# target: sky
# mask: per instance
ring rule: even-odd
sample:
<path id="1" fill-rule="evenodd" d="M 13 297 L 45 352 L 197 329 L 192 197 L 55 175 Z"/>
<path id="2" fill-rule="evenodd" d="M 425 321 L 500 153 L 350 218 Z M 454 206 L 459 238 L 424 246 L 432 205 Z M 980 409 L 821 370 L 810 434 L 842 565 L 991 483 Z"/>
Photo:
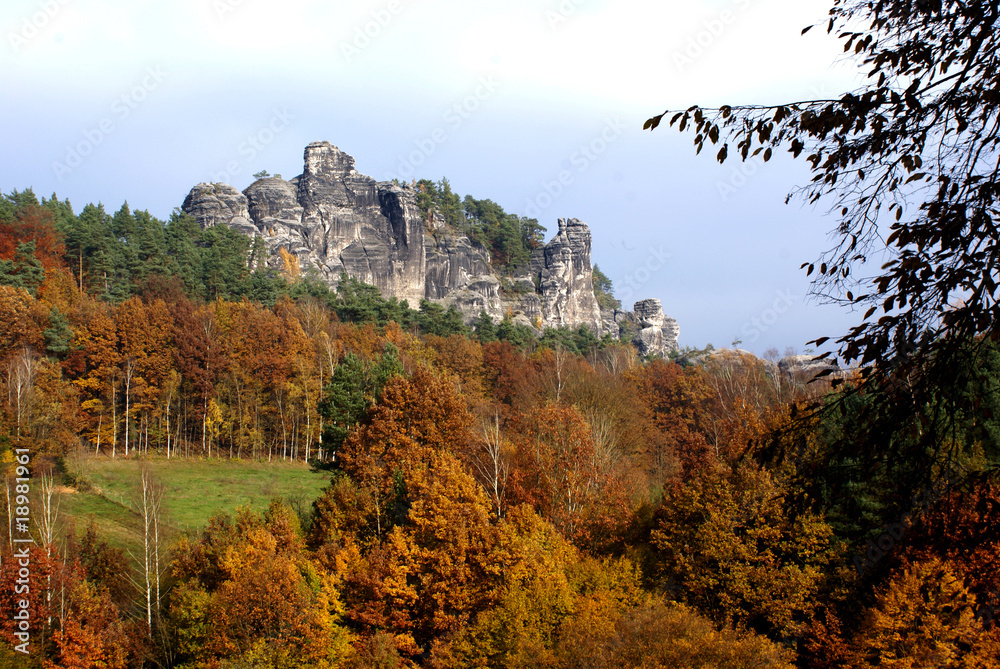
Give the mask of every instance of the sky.
<path id="1" fill-rule="evenodd" d="M 770 347 L 806 352 L 811 338 L 843 335 L 860 317 L 809 296 L 810 286 L 800 266 L 828 248 L 835 223 L 824 205 L 784 204 L 787 194 L 810 177 L 801 163 L 778 155 L 768 163 L 715 162 L 712 151 L 695 156 L 691 135 L 670 130 L 642 131 L 644 120 L 667 109 L 704 105 L 789 102 L 837 95 L 860 84 L 857 70 L 842 58 L 840 42 L 818 29 L 801 36 L 802 28 L 826 21 L 831 0 L 480 0 L 334 0 L 175 0 L 162 4 L 101 0 L 6 0 L 0 10 L 0 84 L 6 93 L 0 109 L 0 192 L 33 188 L 36 194 L 69 199 L 76 211 L 92 201 L 113 212 L 125 202 L 165 220 L 199 181 L 223 181 L 244 190 L 261 169 L 290 178 L 301 173 L 304 146 L 325 139 L 356 158 L 356 169 L 379 180 L 446 177 L 458 194 L 493 199 L 508 211 L 537 218 L 552 237 L 560 217 L 588 222 L 593 234 L 592 260 L 610 277 L 626 309 L 639 299 L 656 298 L 680 325 L 680 346 L 739 346 L 761 355 Z"/>

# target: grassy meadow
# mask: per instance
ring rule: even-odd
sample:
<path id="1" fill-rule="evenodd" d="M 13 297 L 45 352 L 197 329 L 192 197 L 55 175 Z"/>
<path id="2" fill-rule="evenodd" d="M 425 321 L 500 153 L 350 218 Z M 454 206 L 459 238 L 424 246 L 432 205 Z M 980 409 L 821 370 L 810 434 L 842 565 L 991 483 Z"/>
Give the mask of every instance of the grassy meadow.
<path id="1" fill-rule="evenodd" d="M 183 533 L 197 533 L 213 515 L 222 512 L 232 514 L 241 506 L 263 511 L 275 497 L 287 501 L 297 508 L 308 508 L 329 482 L 330 472 L 313 471 L 306 465 L 298 463 L 202 459 L 154 458 L 149 461 L 156 480 L 164 486 L 163 517 L 172 539 Z M 138 486 L 140 460 L 122 458 L 112 459 L 106 456 L 79 455 L 66 460 L 67 481 L 73 484 L 60 487 L 60 518 L 64 527 L 75 526 L 76 532 L 81 534 L 91 520 L 95 521 L 101 536 L 113 544 L 125 548 L 138 547 L 142 525 L 133 500 Z"/>

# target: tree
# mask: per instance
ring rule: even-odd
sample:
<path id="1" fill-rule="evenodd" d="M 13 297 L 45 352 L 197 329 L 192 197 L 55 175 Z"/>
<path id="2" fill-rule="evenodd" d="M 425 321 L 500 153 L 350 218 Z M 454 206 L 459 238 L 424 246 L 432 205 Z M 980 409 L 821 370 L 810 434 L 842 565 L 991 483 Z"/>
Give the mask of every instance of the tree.
<path id="1" fill-rule="evenodd" d="M 319 411 L 326 420 L 325 435 L 331 449 L 336 452 L 347 437 L 349 432 L 362 418 L 367 410 L 377 401 L 389 379 L 402 373 L 402 366 L 398 358 L 398 350 L 391 344 L 387 344 L 381 358 L 373 365 L 369 365 L 353 353 L 348 353 L 335 368 L 330 382 L 324 389 L 324 397 L 320 403 Z"/>
<path id="2" fill-rule="evenodd" d="M 813 175 L 810 182 L 793 194 L 810 203 L 826 200 L 839 217 L 832 247 L 802 267 L 814 278 L 813 292 L 831 302 L 865 311 L 860 323 L 835 340 L 842 358 L 861 363 L 866 385 L 879 385 L 884 392 L 865 414 L 868 425 L 892 428 L 909 424 L 932 400 L 940 403 L 943 417 L 956 415 L 962 406 L 952 391 L 963 387 L 962 370 L 976 369 L 983 358 L 983 342 L 996 336 L 1000 313 L 1000 230 L 998 226 L 1000 111 L 1000 7 L 993 0 L 888 0 L 884 2 L 833 0 L 826 32 L 836 33 L 868 79 L 862 86 L 835 99 L 666 111 L 647 120 L 644 127 L 654 129 L 662 123 L 693 131 L 698 152 L 708 145 L 720 145 L 716 158 L 722 163 L 732 154 L 745 161 L 759 155 L 767 162 L 776 150 L 787 149 L 793 157 L 805 159 Z M 940 463 L 959 459 L 958 445 L 946 437 L 954 423 L 947 417 L 930 429 L 920 429 L 921 475 L 926 481 Z M 870 453 L 882 448 L 899 455 L 884 433 L 861 444 L 843 444 Z M 830 339 L 824 336 L 814 340 L 820 346 Z"/>
<path id="3" fill-rule="evenodd" d="M 377 628 L 388 628 L 401 635 L 410 635 L 418 645 L 426 647 L 432 639 L 444 633 L 462 629 L 474 615 L 493 605 L 502 564 L 497 553 L 498 532 L 491 522 L 488 502 L 480 486 L 464 471 L 456 458 L 445 452 L 435 452 L 426 461 L 407 468 L 406 479 L 408 509 L 404 521 L 392 529 L 384 542 L 368 554 L 369 572 L 350 576 L 353 606 L 350 615 L 358 622 Z"/>
<path id="4" fill-rule="evenodd" d="M 474 337 L 482 343 L 486 343 L 496 341 L 497 337 L 497 328 L 492 318 L 483 309 L 472 325 Z"/>
<path id="5" fill-rule="evenodd" d="M 495 604 L 479 614 L 465 627 L 434 647 L 432 666 L 451 667 L 539 667 L 556 666 L 552 650 L 559 626 L 573 608 L 573 589 L 566 571 L 579 559 L 579 554 L 550 523 L 544 521 L 524 504 L 513 508 L 498 524 L 499 542 L 496 559 L 501 566 Z"/>
<path id="6" fill-rule="evenodd" d="M 153 634 L 154 624 L 159 627 L 161 607 L 161 578 L 165 571 L 165 565 L 161 564 L 166 542 L 166 533 L 162 515 L 162 505 L 164 494 L 164 486 L 156 478 L 148 462 L 144 460 L 140 465 L 138 484 L 133 494 L 132 505 L 142 524 L 142 546 L 140 555 L 131 555 L 138 564 L 139 580 L 132 582 L 139 595 L 138 605 L 145 613 L 146 631 L 149 636 Z"/>
<path id="7" fill-rule="evenodd" d="M 60 356 L 64 355 L 69 351 L 74 335 L 67 318 L 57 307 L 53 307 L 49 314 L 49 327 L 44 330 L 43 334 L 46 341 L 46 350 L 53 355 Z"/>
<path id="8" fill-rule="evenodd" d="M 627 516 L 628 508 L 621 494 L 621 482 L 616 472 L 602 456 L 595 443 L 595 432 L 577 408 L 550 403 L 536 408 L 524 418 L 517 437 L 516 469 L 512 475 L 516 495 L 522 501 L 533 504 L 538 513 L 554 524 L 568 539 L 583 544 L 607 539 L 609 524 L 607 516 L 617 517 L 619 521 Z"/>
<path id="9" fill-rule="evenodd" d="M 599 306 L 603 310 L 612 310 L 621 308 L 621 301 L 614 297 L 612 281 L 595 264 L 593 267 L 593 273 L 592 277 L 594 294 Z"/>
<path id="10" fill-rule="evenodd" d="M 118 421 L 117 402 L 119 389 L 121 356 L 118 350 L 118 336 L 114 322 L 104 310 L 97 310 L 79 332 L 79 344 L 83 350 L 85 368 L 73 382 L 85 395 L 81 407 L 91 418 L 87 434 L 94 444 L 95 453 L 99 453 L 104 437 L 110 437 L 112 454 L 116 454 Z"/>
<path id="11" fill-rule="evenodd" d="M 840 551 L 830 527 L 818 516 L 808 513 L 796 515 L 788 508 L 781 484 L 767 471 L 750 462 L 732 468 L 717 464 L 706 466 L 684 484 L 669 487 L 657 515 L 656 525 L 650 536 L 654 569 L 664 587 L 675 591 L 675 598 L 696 608 L 718 623 L 752 628 L 778 636 L 799 632 L 812 615 L 820 589 Z"/>
<path id="12" fill-rule="evenodd" d="M 234 520 L 226 515 L 213 517 L 197 541 L 180 540 L 171 569 L 178 583 L 170 595 L 170 617 L 177 637 L 179 658 L 201 666 L 217 666 L 227 659 L 233 666 L 300 667 L 337 667 L 348 650 L 348 635 L 337 623 L 343 609 L 332 576 L 322 571 L 306 557 L 297 516 L 290 508 L 274 501 L 262 516 L 243 508 Z"/>
<path id="13" fill-rule="evenodd" d="M 762 669 L 791 669 L 790 652 L 756 634 L 744 634 L 725 628 L 720 631 L 708 620 L 684 607 L 654 600 L 643 605 L 612 612 L 610 619 L 585 620 L 588 625 L 567 625 L 559 644 L 560 666 L 569 669 L 581 669 L 595 667 L 617 667 L 623 669 L 655 667 L 696 667 L 710 669 L 729 667 L 756 667 Z"/>
<path id="14" fill-rule="evenodd" d="M 0 285 L 8 285 L 23 288 L 29 292 L 32 296 L 36 296 L 39 287 L 45 279 L 45 269 L 35 255 L 35 241 L 26 243 L 20 242 L 17 246 L 12 260 L 0 260 Z"/>
<path id="15" fill-rule="evenodd" d="M 105 667 L 109 669 L 123 669 L 127 668 L 128 631 L 107 591 L 100 591 L 86 580 L 78 580 L 70 590 L 68 596 L 69 603 L 60 629 L 54 633 L 53 638 L 56 648 L 55 661 L 45 666 L 86 669 L 90 667 Z"/>
<path id="16" fill-rule="evenodd" d="M 342 469 L 372 495 L 376 535 L 381 537 L 396 518 L 389 515 L 390 510 L 396 516 L 405 511 L 400 505 L 405 494 L 406 476 L 415 468 L 427 463 L 436 452 L 448 452 L 463 459 L 467 458 L 473 441 L 471 414 L 451 381 L 437 376 L 426 368 L 418 366 L 411 379 L 395 374 L 386 382 L 379 402 L 371 407 L 364 423 L 350 434 L 343 444 L 339 457 Z"/>
<path id="17" fill-rule="evenodd" d="M 896 575 L 877 593 L 875 604 L 866 611 L 844 654 L 850 666 L 866 669 L 875 667 L 902 668 L 929 666 L 946 668 L 971 667 L 994 667 L 1000 650 L 1000 628 L 987 629 L 976 616 L 977 602 L 951 564 L 933 559 L 916 564 Z M 821 656 L 825 649 L 814 647 L 813 652 Z"/>
<path id="18" fill-rule="evenodd" d="M 40 362 L 34 351 L 26 347 L 18 353 L 12 356 L 5 362 L 6 380 L 6 387 L 10 411 L 13 415 L 15 424 L 15 436 L 20 441 L 22 434 L 22 429 L 27 430 L 30 425 L 36 378 L 38 373 Z"/>

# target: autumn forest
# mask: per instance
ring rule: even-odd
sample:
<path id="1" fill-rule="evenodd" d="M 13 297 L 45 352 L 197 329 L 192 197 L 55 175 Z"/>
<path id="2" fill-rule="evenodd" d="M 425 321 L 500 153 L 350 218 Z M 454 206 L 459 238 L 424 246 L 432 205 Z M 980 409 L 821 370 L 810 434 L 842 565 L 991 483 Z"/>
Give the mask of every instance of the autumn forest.
<path id="1" fill-rule="evenodd" d="M 906 388 L 784 376 L 751 355 L 722 351 L 696 364 L 638 357 L 633 346 L 597 337 L 587 328 L 544 332 L 483 316 L 470 326 L 456 312 L 425 301 L 415 309 L 345 276 L 334 291 L 288 258 L 280 271 L 264 265 L 261 246 L 223 226 L 203 229 L 181 212 L 164 221 L 125 205 L 116 212 L 37 197 L 29 189 L 0 198 L 0 469 L 5 477 L 0 538 L 0 667 L 126 668 L 361 667 L 1000 667 L 999 481 L 1000 353 L 991 341 L 975 341 L 980 363 L 952 370 L 950 392 L 903 416 L 897 409 Z M 217 513 L 187 533 L 169 530 L 162 510 L 172 494 L 170 468 L 245 461 L 321 473 L 329 483 L 305 506 L 276 495 L 264 509 Z M 58 515 L 57 498 L 83 486 L 69 463 L 82 458 L 93 464 L 135 460 L 134 504 L 128 508 L 142 532 L 134 546 L 103 535 L 86 516 Z M 29 655 L 18 652 L 18 610 L 31 620 Z M 18 528 L 18 496 L 26 491 L 32 527 Z M 30 554 L 30 576 L 18 569 L 23 554 Z"/>

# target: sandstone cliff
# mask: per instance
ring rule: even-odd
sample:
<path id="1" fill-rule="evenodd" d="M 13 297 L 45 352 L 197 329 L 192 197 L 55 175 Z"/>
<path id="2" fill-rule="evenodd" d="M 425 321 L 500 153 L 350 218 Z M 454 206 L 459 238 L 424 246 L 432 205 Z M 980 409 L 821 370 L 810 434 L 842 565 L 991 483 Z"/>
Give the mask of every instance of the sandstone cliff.
<path id="1" fill-rule="evenodd" d="M 677 322 L 665 317 L 658 299 L 636 303 L 636 312 L 602 314 L 592 291 L 591 232 L 586 224 L 576 219 L 560 219 L 554 239 L 534 251 L 529 265 L 519 275 L 502 280 L 493 272 L 487 250 L 437 219 L 423 221 L 414 187 L 377 181 L 354 170 L 354 158 L 327 142 L 313 142 L 305 148 L 303 174 L 288 181 L 273 176 L 258 180 L 241 193 L 227 184 L 199 184 L 192 189 L 181 207 L 204 227 L 221 224 L 264 239 L 272 254 L 272 265 L 281 267 L 280 249 L 297 257 L 300 267 L 313 268 L 334 287 L 343 273 L 378 287 L 384 296 L 408 300 L 414 308 L 422 298 L 456 306 L 470 322 L 484 310 L 497 321 L 508 315 L 534 328 L 587 325 L 599 334 L 630 334 L 641 352 L 665 355 L 677 347 Z"/>

